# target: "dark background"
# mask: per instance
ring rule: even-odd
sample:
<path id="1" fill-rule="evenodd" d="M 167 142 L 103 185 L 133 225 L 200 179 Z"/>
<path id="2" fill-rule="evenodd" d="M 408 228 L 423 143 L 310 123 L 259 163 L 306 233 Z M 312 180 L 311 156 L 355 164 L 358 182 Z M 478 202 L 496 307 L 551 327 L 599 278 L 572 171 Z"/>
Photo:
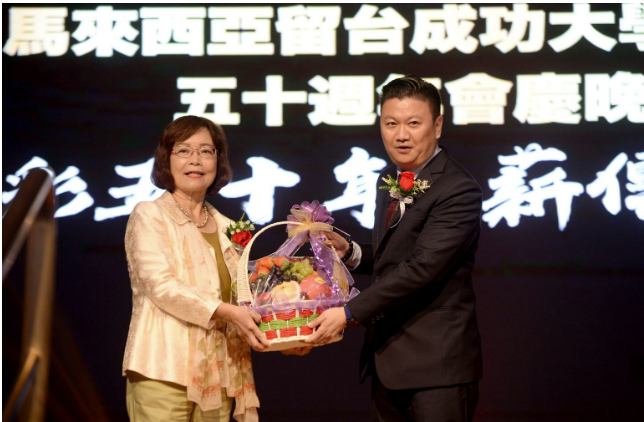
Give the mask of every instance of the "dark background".
<path id="1" fill-rule="evenodd" d="M 618 44 L 608 53 L 583 40 L 564 52 L 555 53 L 546 42 L 540 52 L 502 54 L 494 46 L 480 47 L 473 53 L 427 51 L 420 56 L 410 49 L 415 9 L 439 5 L 394 5 L 411 25 L 405 31 L 403 56 L 376 54 L 348 56 L 348 33 L 341 23 L 337 31 L 337 56 L 327 57 L 315 55 L 281 57 L 280 34 L 273 29 L 274 56 L 170 56 L 142 57 L 140 49 L 132 58 L 116 52 L 112 58 L 97 58 L 94 52 L 78 57 L 70 50 L 62 57 L 2 55 L 2 166 L 3 192 L 14 189 L 4 179 L 36 155 L 45 159 L 57 173 L 75 164 L 96 203 L 78 215 L 57 219 L 59 236 L 48 420 L 125 420 L 125 386 L 121 367 L 131 310 L 131 295 L 123 245 L 126 216 L 98 222 L 93 220 L 94 206 L 113 207 L 124 203 L 108 195 L 107 189 L 137 182 L 117 176 L 113 166 L 141 164 L 151 156 L 164 127 L 187 106 L 180 103 L 176 81 L 179 76 L 237 77 L 238 88 L 232 91 L 231 110 L 242 114 L 240 126 L 225 126 L 235 181 L 251 177 L 246 158 L 261 155 L 300 175 L 302 181 L 292 188 L 275 189 L 275 220 L 285 219 L 291 205 L 316 199 L 323 201 L 339 197 L 346 186 L 336 182 L 332 169 L 350 158 L 350 147 L 359 146 L 378 158 L 387 159 L 377 126 L 312 126 L 308 120 L 309 105 L 284 105 L 284 127 L 265 127 L 265 105 L 242 105 L 241 91 L 264 91 L 266 75 L 284 75 L 284 90 L 315 91 L 307 83 L 314 75 L 374 75 L 376 87 L 391 73 L 413 73 L 423 77 L 440 77 L 444 84 L 477 71 L 515 83 L 508 96 L 504 125 L 453 125 L 448 92 L 443 88 L 445 123 L 441 142 L 480 182 L 486 200 L 494 195 L 486 180 L 499 176 L 498 155 L 514 155 L 513 147 L 534 143 L 563 150 L 569 158 L 563 163 L 542 162 L 529 169 L 526 182 L 561 166 L 571 180 L 586 185 L 622 151 L 634 162 L 636 153 L 644 150 L 642 127 L 623 119 L 615 123 L 584 121 L 577 125 L 552 124 L 523 125 L 511 115 L 516 99 L 516 75 L 548 72 L 584 74 L 592 73 L 643 72 L 642 55 L 633 44 Z M 545 217 L 522 217 L 518 227 L 509 228 L 504 219 L 492 230 L 484 222 L 474 276 L 484 360 L 477 421 L 641 421 L 644 416 L 644 298 L 643 222 L 623 206 L 625 169 L 619 173 L 623 209 L 616 217 L 585 193 L 573 199 L 571 219 L 564 231 L 558 231 L 555 200 L 545 201 Z M 287 357 L 277 353 L 253 354 L 262 421 L 369 421 L 369 386 L 358 384 L 358 355 L 364 329 L 347 330 L 344 341 L 317 349 L 306 357 Z M 3 401 L 7 398 L 19 366 L 23 263 L 20 259 L 3 286 Z M 334 212 L 335 224 L 363 242 L 371 237 L 345 209 Z M 244 199 L 208 198 L 225 215 L 238 218 Z M 284 240 L 278 231 L 257 241 L 256 256 L 268 253 Z M 73 32 L 79 23 L 70 21 L 72 11 L 97 5 L 68 5 L 67 31 Z M 618 23 L 594 26 L 602 33 L 617 39 Z M 531 10 L 570 11 L 571 5 L 531 5 Z M 568 27 L 546 25 L 546 41 L 564 32 Z M 3 44 L 9 36 L 8 5 L 3 4 Z M 620 5 L 593 4 L 591 10 L 612 10 L 620 19 Z M 355 16 L 360 4 L 342 5 L 342 18 Z M 485 32 L 485 19 L 478 18 L 473 37 Z M 142 5 L 117 4 L 114 9 L 139 9 Z M 62 206 L 74 196 L 68 192 L 58 198 Z M 370 280 L 357 278 L 358 288 L 364 289 Z M 204 40 L 210 41 L 208 18 Z"/>

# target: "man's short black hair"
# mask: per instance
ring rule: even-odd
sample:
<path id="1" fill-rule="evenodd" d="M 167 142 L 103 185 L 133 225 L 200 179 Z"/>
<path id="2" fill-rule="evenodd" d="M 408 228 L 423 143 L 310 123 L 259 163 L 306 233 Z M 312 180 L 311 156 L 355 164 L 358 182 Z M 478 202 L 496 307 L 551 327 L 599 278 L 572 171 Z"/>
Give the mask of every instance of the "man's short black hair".
<path id="1" fill-rule="evenodd" d="M 380 101 L 381 109 L 386 100 L 394 98 L 401 100 L 405 98 L 414 98 L 420 100 L 426 101 L 429 105 L 432 115 L 435 119 L 440 115 L 441 105 L 442 104 L 440 94 L 437 88 L 432 84 L 427 82 L 421 78 L 410 74 L 403 77 L 399 78 L 393 80 L 383 87 L 382 93 L 380 96 Z"/>

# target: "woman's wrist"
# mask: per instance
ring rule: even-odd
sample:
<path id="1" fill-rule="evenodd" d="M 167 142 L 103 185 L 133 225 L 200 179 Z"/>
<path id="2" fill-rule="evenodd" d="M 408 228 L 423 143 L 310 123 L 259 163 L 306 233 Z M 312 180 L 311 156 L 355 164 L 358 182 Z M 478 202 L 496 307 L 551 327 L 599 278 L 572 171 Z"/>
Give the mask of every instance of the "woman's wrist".
<path id="1" fill-rule="evenodd" d="M 213 318 L 219 318 L 224 319 L 230 321 L 233 319 L 233 314 L 235 310 L 236 306 L 226 303 L 221 303 L 217 308 L 213 314 Z"/>

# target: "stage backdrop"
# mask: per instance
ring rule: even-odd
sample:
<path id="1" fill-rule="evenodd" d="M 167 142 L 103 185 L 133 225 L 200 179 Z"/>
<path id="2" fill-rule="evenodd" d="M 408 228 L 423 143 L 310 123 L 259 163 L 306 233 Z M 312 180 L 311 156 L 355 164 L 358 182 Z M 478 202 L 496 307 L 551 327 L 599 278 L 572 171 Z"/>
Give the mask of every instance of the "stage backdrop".
<path id="1" fill-rule="evenodd" d="M 122 240 L 128 216 L 136 202 L 152 200 L 162 194 L 150 181 L 151 158 L 164 127 L 177 117 L 190 114 L 205 116 L 222 125 L 227 135 L 234 178 L 211 202 L 232 219 L 245 215 L 260 225 L 285 219 L 292 204 L 317 200 L 331 208 L 338 227 L 367 242 L 373 225 L 377 175 L 389 162 L 379 134 L 378 92 L 391 79 L 410 72 L 429 80 L 442 94 L 445 125 L 440 143 L 476 177 L 484 192 L 481 239 L 474 276 L 485 361 L 478 420 L 629 420 L 643 415 L 644 295 L 644 8 L 643 4 L 410 4 L 389 6 L 366 4 L 105 4 L 2 5 L 2 201 L 6 209 L 29 168 L 47 166 L 55 170 L 59 239 L 50 419 L 125 420 L 125 384 L 120 369 L 131 310 L 131 295 Z M 357 363 L 363 328 L 348 331 L 343 342 L 316 350 L 305 358 L 253 353 L 263 420 L 369 420 L 369 387 L 358 383 Z M 15 375 L 20 332 L 20 269 L 16 269 L 3 291 L 3 391 L 7 391 Z M 276 229 L 257 244 L 256 258 L 273 250 L 286 236 Z M 359 289 L 367 288 L 369 279 L 358 278 Z"/>

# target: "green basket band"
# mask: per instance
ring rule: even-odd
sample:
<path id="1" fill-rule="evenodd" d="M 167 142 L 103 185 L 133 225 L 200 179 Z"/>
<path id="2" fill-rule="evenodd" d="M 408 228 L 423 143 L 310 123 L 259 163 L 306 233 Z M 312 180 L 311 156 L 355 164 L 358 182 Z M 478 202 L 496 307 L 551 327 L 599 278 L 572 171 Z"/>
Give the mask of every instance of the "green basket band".
<path id="1" fill-rule="evenodd" d="M 260 322 L 259 327 L 260 331 L 265 332 L 272 330 L 279 330 L 287 328 L 297 328 L 302 327 L 306 325 L 320 316 L 320 314 L 314 314 L 307 317 L 298 317 L 288 320 L 275 320 L 267 322 Z"/>

